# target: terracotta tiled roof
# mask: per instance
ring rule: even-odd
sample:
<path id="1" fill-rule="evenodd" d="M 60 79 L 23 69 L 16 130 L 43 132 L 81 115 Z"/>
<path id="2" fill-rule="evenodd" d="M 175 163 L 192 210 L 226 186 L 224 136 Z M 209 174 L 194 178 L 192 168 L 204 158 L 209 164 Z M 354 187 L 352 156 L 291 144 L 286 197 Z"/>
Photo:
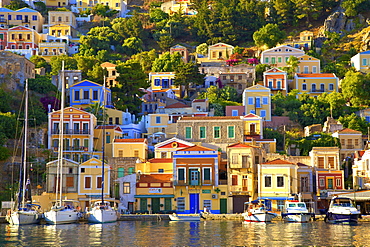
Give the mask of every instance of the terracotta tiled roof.
<path id="1" fill-rule="evenodd" d="M 336 78 L 334 74 L 330 73 L 303 73 L 301 73 L 303 74 L 297 73 L 297 77 L 307 78 L 314 77 L 329 77 Z"/>
<path id="2" fill-rule="evenodd" d="M 278 159 L 274 159 L 276 160 L 269 161 L 261 164 L 269 164 L 273 165 L 278 164 L 294 164 L 294 163 L 284 160 Z"/>
<path id="3" fill-rule="evenodd" d="M 101 64 L 101 67 L 116 67 L 116 65 L 112 63 L 106 62 L 105 62 Z"/>
<path id="4" fill-rule="evenodd" d="M 238 116 L 217 116 L 213 117 L 182 117 L 181 120 L 225 120 L 229 119 L 232 120 L 236 119 L 240 119 L 240 117 Z"/>
<path id="5" fill-rule="evenodd" d="M 252 113 L 248 113 L 250 114 L 244 116 L 244 118 L 247 118 L 258 117 L 258 116 Z"/>
<path id="6" fill-rule="evenodd" d="M 227 147 L 232 148 L 248 148 L 253 146 L 251 146 L 246 144 L 240 143 L 234 143 L 236 144 L 231 144 Z"/>
<path id="7" fill-rule="evenodd" d="M 148 160 L 150 161 L 148 162 L 153 163 L 172 163 L 173 159 L 171 158 L 153 158 Z"/>
<path id="8" fill-rule="evenodd" d="M 159 182 L 157 183 L 164 182 L 171 182 L 172 174 L 153 174 L 149 175 L 143 174 L 145 175 L 141 175 L 139 181 L 138 179 L 138 183 L 152 183 Z"/>
<path id="9" fill-rule="evenodd" d="M 342 133 L 349 133 L 358 134 L 362 133 L 359 131 L 347 128 L 345 128 L 337 132 Z"/>
<path id="10" fill-rule="evenodd" d="M 180 102 L 164 107 L 167 108 L 188 108 L 191 106 L 188 106 Z"/>
<path id="11" fill-rule="evenodd" d="M 216 151 L 216 150 L 208 148 L 201 146 L 200 146 L 194 145 L 196 146 L 189 147 L 182 149 L 178 150 L 181 151 Z"/>
<path id="12" fill-rule="evenodd" d="M 145 142 L 146 139 L 144 138 L 137 138 L 135 139 L 114 139 L 114 142 L 122 142 L 120 143 L 127 142 Z"/>

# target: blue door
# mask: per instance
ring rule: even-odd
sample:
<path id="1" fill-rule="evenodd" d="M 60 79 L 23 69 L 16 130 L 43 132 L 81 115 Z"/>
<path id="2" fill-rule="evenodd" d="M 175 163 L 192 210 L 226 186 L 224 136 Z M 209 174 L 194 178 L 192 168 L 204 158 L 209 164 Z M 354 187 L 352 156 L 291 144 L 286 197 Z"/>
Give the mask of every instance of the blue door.
<path id="1" fill-rule="evenodd" d="M 190 194 L 190 209 L 189 213 L 198 213 L 200 208 L 199 207 L 199 194 Z"/>

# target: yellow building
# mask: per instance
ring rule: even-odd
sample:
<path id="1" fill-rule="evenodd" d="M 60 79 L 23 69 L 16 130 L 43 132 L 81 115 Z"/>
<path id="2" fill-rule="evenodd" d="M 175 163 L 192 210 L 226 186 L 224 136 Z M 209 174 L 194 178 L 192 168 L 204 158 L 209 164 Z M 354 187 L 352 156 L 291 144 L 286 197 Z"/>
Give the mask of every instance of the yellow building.
<path id="1" fill-rule="evenodd" d="M 48 23 L 50 26 L 58 24 L 68 25 L 73 27 L 74 28 L 78 27 L 77 26 L 76 18 L 73 12 L 69 11 L 49 11 L 48 14 Z"/>
<path id="2" fill-rule="evenodd" d="M 338 92 L 339 80 L 337 76 L 335 74 L 331 73 L 301 74 L 297 73 L 294 78 L 295 86 L 296 87 L 292 89 L 297 89 L 302 93 L 306 93 L 313 97 L 316 97 L 324 93 Z"/>
<path id="3" fill-rule="evenodd" d="M 183 87 L 174 85 L 175 76 L 175 72 L 152 72 L 150 73 L 149 74 L 149 80 L 151 85 L 151 89 L 154 91 L 156 90 L 169 89 L 167 88 L 172 89 L 176 96 L 176 97 L 181 98 L 181 97 L 183 93 Z"/>
<path id="4" fill-rule="evenodd" d="M 298 178 L 297 174 L 298 166 L 291 162 L 279 159 L 276 160 L 265 162 L 259 165 L 258 194 L 260 199 L 268 199 L 272 200 L 272 207 L 273 211 L 281 211 L 283 207 L 286 200 L 294 199 L 294 195 L 298 193 Z"/>
<path id="5" fill-rule="evenodd" d="M 43 1 L 47 7 L 64 7 L 68 6 L 69 2 L 65 0 L 45 0 Z"/>
<path id="6" fill-rule="evenodd" d="M 80 164 L 79 169 L 79 188 L 78 190 L 79 200 L 82 204 L 81 207 L 84 208 L 89 206 L 89 200 L 99 198 L 102 194 L 102 171 L 103 166 L 102 161 L 94 158 L 92 158 L 83 163 Z M 105 198 L 109 198 L 110 194 L 110 177 L 111 167 L 105 163 L 104 166 L 104 189 L 103 193 Z"/>
<path id="7" fill-rule="evenodd" d="M 119 75 L 116 70 L 116 65 L 112 63 L 106 62 L 105 62 L 101 64 L 101 66 L 102 68 L 107 70 L 108 76 L 106 78 L 106 84 L 109 88 L 114 87 L 117 85 L 116 79 Z"/>
<path id="8" fill-rule="evenodd" d="M 141 163 L 136 163 L 136 173 L 143 174 L 171 174 L 172 176 L 173 170 L 173 162 L 172 158 L 152 158 L 145 162 Z"/>
<path id="9" fill-rule="evenodd" d="M 287 66 L 287 62 L 290 56 L 299 57 L 303 56 L 305 52 L 300 49 L 284 45 L 282 45 L 263 51 L 261 54 L 261 63 L 264 64 L 269 64 L 275 67 L 285 67 Z"/>
<path id="10" fill-rule="evenodd" d="M 208 59 L 211 60 L 226 60 L 230 57 L 234 50 L 234 46 L 223 43 L 216 43 L 218 44 L 210 45 L 208 48 Z"/>
<path id="11" fill-rule="evenodd" d="M 41 14 L 37 11 L 29 8 L 25 8 L 19 9 L 15 11 L 2 7 L 4 8 L 0 8 L 0 27 L 5 28 L 9 28 L 13 26 L 22 26 L 33 29 L 37 32 L 41 33 L 42 29 L 42 26 L 44 22 L 44 19 Z"/>
<path id="12" fill-rule="evenodd" d="M 296 72 L 299 73 L 306 73 L 304 74 L 310 73 L 317 74 L 315 73 L 320 73 L 320 59 L 307 55 L 302 55 L 304 56 L 298 57 L 298 59 L 299 63 Z"/>
<path id="13" fill-rule="evenodd" d="M 77 162 L 83 162 L 94 156 L 100 157 L 102 152 L 95 152 L 93 143 L 94 137 L 94 127 L 96 126 L 97 120 L 94 115 L 85 111 L 71 107 L 64 108 L 63 133 L 64 138 L 63 145 L 63 156 L 68 159 L 71 159 Z M 48 149 L 52 150 L 56 156 L 58 152 L 59 142 L 59 137 L 61 133 L 61 110 L 48 113 Z"/>
<path id="14" fill-rule="evenodd" d="M 227 159 L 228 183 L 229 199 L 228 206 L 229 204 L 228 213 L 244 213 L 244 202 L 246 202 L 257 199 L 258 193 L 257 187 L 258 177 L 257 175 L 259 163 L 264 160 L 264 151 L 261 147 L 253 146 L 241 143 L 238 143 L 227 146 Z"/>
<path id="15" fill-rule="evenodd" d="M 174 124 L 169 122 L 169 114 L 165 114 L 160 113 L 156 114 L 150 114 L 146 116 L 147 118 L 147 126 L 146 124 L 147 133 L 143 133 L 143 135 L 150 136 L 159 132 L 166 134 L 167 130 L 167 129 L 170 125 L 174 125 Z"/>
<path id="16" fill-rule="evenodd" d="M 148 154 L 148 146 L 147 139 L 143 138 L 131 139 L 119 139 L 117 138 L 113 140 L 112 145 L 112 157 L 137 157 L 141 159 L 143 161 L 147 160 Z"/>
<path id="17" fill-rule="evenodd" d="M 103 151 L 103 141 L 105 137 L 104 145 L 105 155 L 108 157 L 112 157 L 113 153 L 114 153 L 113 148 L 113 143 L 115 139 L 119 139 L 123 137 L 123 133 L 121 129 L 118 125 L 100 125 L 95 127 L 94 132 L 94 149 L 99 151 Z"/>
<path id="18" fill-rule="evenodd" d="M 65 55 L 67 54 L 67 50 L 68 48 L 66 43 L 62 42 L 40 42 L 39 45 L 39 54 L 37 55 L 41 56 L 48 61 L 49 61 L 52 56 Z"/>
<path id="19" fill-rule="evenodd" d="M 354 157 L 355 152 L 358 151 L 362 151 L 364 147 L 363 148 L 362 136 L 362 132 L 346 128 L 345 129 L 339 130 L 332 134 L 333 137 L 339 138 L 341 144 L 340 155 L 340 159 L 343 160 L 347 158 L 348 157 Z"/>
<path id="20" fill-rule="evenodd" d="M 166 13 L 170 15 L 172 15 L 176 13 L 179 13 L 187 15 L 194 15 L 197 13 L 196 12 L 192 7 L 193 4 L 192 4 L 190 0 L 181 0 L 179 1 L 168 1 L 161 4 L 161 10 Z"/>
<path id="21" fill-rule="evenodd" d="M 102 4 L 108 6 L 111 10 L 115 10 L 119 11 L 118 16 L 121 17 L 125 17 L 125 16 L 127 9 L 127 4 L 125 1 L 121 0 L 93 0 L 95 1 L 89 0 L 79 0 L 81 1 L 77 1 L 76 7 L 77 7 L 79 11 L 84 11 L 88 9 L 91 9 L 98 4 Z"/>
<path id="22" fill-rule="evenodd" d="M 271 121 L 271 114 L 272 116 L 271 107 L 271 89 L 258 84 L 253 86 L 252 86 L 245 89 L 243 93 L 243 104 L 245 107 L 245 112 L 246 114 L 250 113 L 255 114 L 261 117 L 266 121 Z"/>
<path id="23" fill-rule="evenodd" d="M 351 60 L 351 65 L 358 71 L 360 71 L 365 73 L 369 73 L 370 69 L 370 51 L 365 51 L 360 53 L 359 53 L 352 57 Z"/>
<path id="24" fill-rule="evenodd" d="M 56 24 L 49 27 L 49 35 L 56 37 L 70 36 L 74 38 L 78 37 L 77 36 L 77 32 L 76 29 L 69 25 L 63 24 Z"/>
<path id="25" fill-rule="evenodd" d="M 35 50 L 38 46 L 41 40 L 41 37 L 39 33 L 33 29 L 21 26 L 17 26 L 15 27 L 9 28 L 7 38 L 8 36 L 7 45 L 7 49 L 30 49 Z"/>

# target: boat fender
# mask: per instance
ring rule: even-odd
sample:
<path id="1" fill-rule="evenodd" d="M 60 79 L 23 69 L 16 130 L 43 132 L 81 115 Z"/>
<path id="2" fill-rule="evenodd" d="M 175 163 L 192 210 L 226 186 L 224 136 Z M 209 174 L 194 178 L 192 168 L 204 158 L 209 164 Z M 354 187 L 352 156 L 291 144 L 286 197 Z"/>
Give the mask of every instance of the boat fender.
<path id="1" fill-rule="evenodd" d="M 252 216 L 252 213 L 250 212 L 248 212 L 248 216 Z"/>

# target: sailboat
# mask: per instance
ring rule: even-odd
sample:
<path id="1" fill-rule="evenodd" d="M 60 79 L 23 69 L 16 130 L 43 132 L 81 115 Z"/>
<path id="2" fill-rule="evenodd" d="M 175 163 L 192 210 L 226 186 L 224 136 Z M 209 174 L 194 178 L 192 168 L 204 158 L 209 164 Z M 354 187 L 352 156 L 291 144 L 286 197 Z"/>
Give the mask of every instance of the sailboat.
<path id="1" fill-rule="evenodd" d="M 38 223 L 42 215 L 40 211 L 41 206 L 36 204 L 32 204 L 31 196 L 31 192 L 30 179 L 26 179 L 27 175 L 27 165 L 26 161 L 27 155 L 27 146 L 28 140 L 27 136 L 28 132 L 28 80 L 26 80 L 25 91 L 25 109 L 24 113 L 25 117 L 24 124 L 24 131 L 22 157 L 22 165 L 20 169 L 19 185 L 19 189 L 17 202 L 14 209 L 8 212 L 6 219 L 10 224 L 19 225 L 31 224 Z"/>
<path id="2" fill-rule="evenodd" d="M 105 119 L 106 119 L 105 114 L 105 79 L 104 77 L 103 94 L 103 136 L 102 141 L 102 169 L 101 200 L 94 201 L 93 205 L 87 213 L 88 222 L 93 223 L 105 223 L 116 222 L 118 217 L 117 207 L 111 207 L 111 203 L 116 204 L 115 200 L 108 200 L 104 199 L 104 181 L 105 177 L 104 173 L 105 173 L 104 169 L 105 161 Z"/>
<path id="3" fill-rule="evenodd" d="M 63 157 L 63 147 L 64 135 L 63 137 L 64 129 L 64 108 L 65 94 L 65 90 L 64 79 L 62 85 L 61 99 L 60 126 L 59 141 L 58 152 L 57 175 L 56 184 L 55 189 L 56 187 L 56 198 L 50 210 L 44 213 L 44 217 L 45 221 L 49 224 L 63 224 L 74 223 L 78 221 L 81 216 L 80 212 L 77 208 L 78 201 L 68 200 L 62 200 L 63 184 L 63 161 L 65 160 Z M 63 71 L 64 69 L 64 63 L 63 65 Z"/>

